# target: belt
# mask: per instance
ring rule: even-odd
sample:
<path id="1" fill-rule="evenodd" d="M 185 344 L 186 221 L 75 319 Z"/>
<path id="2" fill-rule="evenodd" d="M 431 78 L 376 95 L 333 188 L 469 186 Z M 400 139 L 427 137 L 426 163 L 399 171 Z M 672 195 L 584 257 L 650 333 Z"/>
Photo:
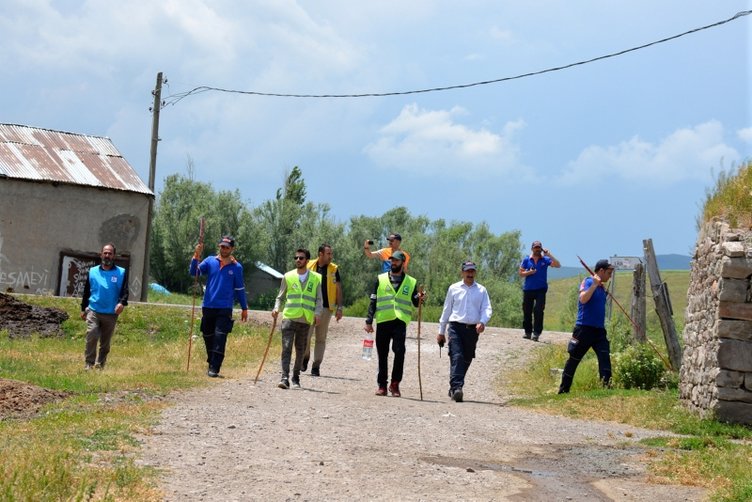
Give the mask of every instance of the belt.
<path id="1" fill-rule="evenodd" d="M 449 323 L 456 326 L 461 326 L 470 329 L 475 329 L 477 323 L 462 323 L 453 321 Z"/>

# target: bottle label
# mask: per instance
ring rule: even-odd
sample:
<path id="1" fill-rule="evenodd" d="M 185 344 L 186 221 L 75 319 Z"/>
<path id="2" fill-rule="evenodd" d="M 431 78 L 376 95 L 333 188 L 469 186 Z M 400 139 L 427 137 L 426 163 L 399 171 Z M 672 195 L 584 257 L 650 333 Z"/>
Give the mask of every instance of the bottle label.
<path id="1" fill-rule="evenodd" d="M 371 339 L 364 339 L 363 343 L 363 347 L 366 348 L 372 348 L 374 343 L 375 342 Z"/>

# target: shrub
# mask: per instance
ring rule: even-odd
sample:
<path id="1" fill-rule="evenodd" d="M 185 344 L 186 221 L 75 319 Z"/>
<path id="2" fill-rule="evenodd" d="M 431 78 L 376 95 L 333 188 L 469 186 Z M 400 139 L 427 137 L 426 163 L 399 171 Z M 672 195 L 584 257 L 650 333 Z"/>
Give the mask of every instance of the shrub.
<path id="1" fill-rule="evenodd" d="M 659 358 L 651 351 L 650 347 L 644 344 L 634 345 L 629 347 L 614 356 L 614 380 L 616 384 L 626 389 L 636 388 L 646 390 L 652 389 L 660 383 L 666 369 Z"/>

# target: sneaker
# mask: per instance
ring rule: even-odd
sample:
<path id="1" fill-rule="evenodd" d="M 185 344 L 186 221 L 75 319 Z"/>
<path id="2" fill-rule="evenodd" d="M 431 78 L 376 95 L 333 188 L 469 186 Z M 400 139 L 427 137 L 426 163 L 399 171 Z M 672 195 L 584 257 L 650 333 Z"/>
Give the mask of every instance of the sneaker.
<path id="1" fill-rule="evenodd" d="M 307 369 L 309 361 L 309 358 L 304 358 L 302 363 L 301 372 L 305 372 Z"/>
<path id="2" fill-rule="evenodd" d="M 379 387 L 375 393 L 375 395 L 380 396 L 386 396 L 387 394 L 387 388 L 385 387 Z"/>
<path id="3" fill-rule="evenodd" d="M 401 397 L 401 394 L 399 388 L 399 382 L 392 381 L 389 387 L 389 391 L 393 397 Z"/>
<path id="4" fill-rule="evenodd" d="M 456 402 L 462 402 L 463 400 L 463 391 L 461 387 L 459 387 L 451 391 L 451 399 L 455 401 Z"/>
<path id="5" fill-rule="evenodd" d="M 300 389 L 301 387 L 301 385 L 299 379 L 297 379 L 293 378 L 292 383 L 292 388 L 296 389 Z"/>
<path id="6" fill-rule="evenodd" d="M 94 367 L 94 365 L 86 363 L 84 369 L 85 371 L 89 371 L 93 369 Z"/>
<path id="7" fill-rule="evenodd" d="M 94 369 L 101 370 L 103 370 L 104 369 L 104 365 L 98 362 L 97 361 L 94 365 Z"/>
<path id="8" fill-rule="evenodd" d="M 319 377 L 320 376 L 320 372 L 319 367 L 312 367 L 310 372 L 311 376 Z"/>
<path id="9" fill-rule="evenodd" d="M 209 367 L 207 374 L 209 377 L 214 378 L 218 377 L 219 375 L 218 371 L 217 371 L 213 368 Z"/>
<path id="10" fill-rule="evenodd" d="M 524 339 L 531 339 L 531 333 L 524 333 L 523 336 Z"/>
<path id="11" fill-rule="evenodd" d="M 278 385 L 278 388 L 283 389 L 289 389 L 289 387 L 290 387 L 288 378 L 282 378 Z"/>
<path id="12" fill-rule="evenodd" d="M 538 341 L 539 339 L 540 334 L 533 334 L 531 338 L 532 341 Z"/>

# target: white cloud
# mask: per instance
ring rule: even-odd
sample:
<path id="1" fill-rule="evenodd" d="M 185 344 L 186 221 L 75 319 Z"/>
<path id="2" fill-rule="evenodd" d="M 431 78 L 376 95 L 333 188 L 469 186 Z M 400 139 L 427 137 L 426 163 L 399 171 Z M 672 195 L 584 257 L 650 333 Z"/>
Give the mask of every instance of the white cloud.
<path id="1" fill-rule="evenodd" d="M 679 129 L 656 144 L 644 140 L 637 136 L 613 146 L 589 146 L 582 151 L 576 160 L 570 162 L 565 172 L 560 176 L 559 181 L 565 184 L 576 184 L 597 179 L 607 176 L 613 180 L 619 179 L 636 182 L 671 183 L 686 180 L 698 180 L 705 181 L 711 178 L 713 168 L 718 168 L 722 163 L 726 164 L 736 162 L 739 158 L 739 154 L 735 149 L 724 142 L 724 127 L 718 120 L 711 120 L 691 128 Z"/>
<path id="2" fill-rule="evenodd" d="M 443 169 L 442 176 L 455 174 L 459 177 L 498 175 L 520 167 L 519 149 L 513 140 L 514 133 L 526 125 L 522 120 L 507 123 L 500 135 L 484 128 L 474 129 L 456 122 L 457 117 L 469 114 L 462 107 L 455 107 L 449 110 L 424 110 L 413 103 L 404 107 L 396 118 L 380 130 L 381 136 L 374 142 L 365 147 L 365 153 L 378 165 L 402 169 L 413 174 L 437 174 L 437 169 Z"/>
<path id="3" fill-rule="evenodd" d="M 747 127 L 749 128 L 744 128 L 737 131 L 737 134 L 740 139 L 746 143 L 752 143 L 752 127 Z"/>

